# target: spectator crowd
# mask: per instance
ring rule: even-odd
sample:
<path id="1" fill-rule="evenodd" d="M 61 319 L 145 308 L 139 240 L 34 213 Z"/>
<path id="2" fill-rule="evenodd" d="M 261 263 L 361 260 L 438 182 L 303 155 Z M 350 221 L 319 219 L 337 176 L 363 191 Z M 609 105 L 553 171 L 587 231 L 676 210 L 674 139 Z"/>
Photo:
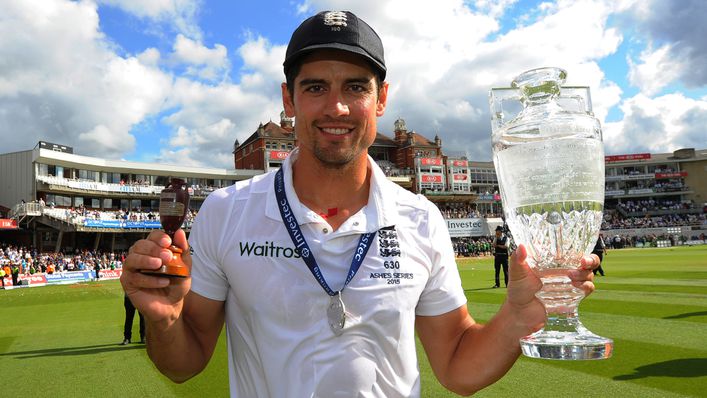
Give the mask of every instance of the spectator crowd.
<path id="1" fill-rule="evenodd" d="M 137 208 L 130 210 L 122 209 L 109 211 L 93 209 L 88 209 L 82 205 L 77 207 L 71 207 L 63 209 L 45 209 L 44 213 L 71 223 L 78 224 L 82 224 L 87 220 L 101 220 L 140 221 L 159 221 L 159 213 L 155 211 L 149 210 L 145 211 L 141 209 Z M 192 209 L 188 209 L 185 220 L 185 226 L 190 226 L 199 211 Z"/>
<path id="2" fill-rule="evenodd" d="M 671 214 L 656 216 L 651 216 L 647 215 L 642 217 L 626 217 L 617 212 L 606 212 L 604 220 L 602 224 L 602 230 L 621 229 L 655 228 L 700 225 L 707 224 L 707 220 L 704 213 L 700 214 Z"/>
<path id="3" fill-rule="evenodd" d="M 646 199 L 648 200 L 635 200 L 637 201 L 630 200 L 623 202 L 617 204 L 617 208 L 623 209 L 626 213 L 644 212 L 664 210 L 688 210 L 694 208 L 694 204 L 690 201 L 662 200 Z"/>
<path id="4" fill-rule="evenodd" d="M 480 237 L 474 237 L 452 238 L 452 241 L 455 253 L 457 257 L 470 257 L 489 256 L 493 254 L 492 251 L 494 237 L 490 236 L 484 236 Z"/>
<path id="5" fill-rule="evenodd" d="M 12 273 L 13 268 L 17 267 L 19 275 L 32 275 L 40 273 L 46 273 L 51 274 L 56 272 L 104 269 L 113 269 L 122 268 L 122 264 L 127 253 L 123 252 L 111 253 L 98 251 L 94 252 L 86 249 L 69 252 L 50 252 L 40 253 L 34 248 L 14 245 L 6 243 L 0 243 L 0 265 L 8 275 Z"/>

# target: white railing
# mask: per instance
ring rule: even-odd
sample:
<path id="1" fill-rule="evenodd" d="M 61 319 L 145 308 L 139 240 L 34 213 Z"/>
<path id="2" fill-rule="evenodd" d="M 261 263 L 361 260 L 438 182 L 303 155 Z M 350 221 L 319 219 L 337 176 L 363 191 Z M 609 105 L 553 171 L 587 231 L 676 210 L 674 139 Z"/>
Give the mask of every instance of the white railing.
<path id="1" fill-rule="evenodd" d="M 38 176 L 37 180 L 48 184 L 68 187 L 74 189 L 79 189 L 89 191 L 128 193 L 151 194 L 159 194 L 164 187 L 160 186 L 144 185 L 123 184 L 96 182 L 97 181 L 74 179 L 68 179 L 60 177 L 48 176 Z"/>

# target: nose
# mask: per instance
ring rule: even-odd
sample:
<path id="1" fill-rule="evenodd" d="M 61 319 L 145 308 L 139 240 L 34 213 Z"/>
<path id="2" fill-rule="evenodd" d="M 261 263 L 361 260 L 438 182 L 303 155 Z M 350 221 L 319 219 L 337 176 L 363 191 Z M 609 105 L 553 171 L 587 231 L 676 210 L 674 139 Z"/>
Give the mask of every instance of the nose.
<path id="1" fill-rule="evenodd" d="M 349 107 L 341 93 L 333 89 L 329 94 L 327 100 L 325 112 L 327 116 L 337 117 L 349 115 Z"/>

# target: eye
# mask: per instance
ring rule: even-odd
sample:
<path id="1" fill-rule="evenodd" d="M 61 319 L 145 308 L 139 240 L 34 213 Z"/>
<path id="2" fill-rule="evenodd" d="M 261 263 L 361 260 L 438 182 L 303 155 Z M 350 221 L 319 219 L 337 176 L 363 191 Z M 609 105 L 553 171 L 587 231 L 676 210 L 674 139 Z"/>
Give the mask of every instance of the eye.
<path id="1" fill-rule="evenodd" d="M 313 93 L 320 93 L 324 91 L 325 89 L 323 85 L 315 84 L 311 85 L 306 86 L 304 91 L 306 92 Z"/>
<path id="2" fill-rule="evenodd" d="M 352 83 L 348 86 L 348 90 L 354 93 L 361 94 L 372 92 L 373 89 L 371 85 L 366 83 Z"/>
<path id="3" fill-rule="evenodd" d="M 366 91 L 366 87 L 362 85 L 358 84 L 353 84 L 350 86 L 350 90 L 356 92 L 364 92 Z"/>

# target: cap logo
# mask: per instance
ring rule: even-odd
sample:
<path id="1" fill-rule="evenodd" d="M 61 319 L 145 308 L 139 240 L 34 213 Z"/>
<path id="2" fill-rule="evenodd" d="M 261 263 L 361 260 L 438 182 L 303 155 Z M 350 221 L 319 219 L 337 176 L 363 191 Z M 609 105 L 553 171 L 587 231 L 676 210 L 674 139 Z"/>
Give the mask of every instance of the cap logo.
<path id="1" fill-rule="evenodd" d="M 332 26 L 332 30 L 340 30 L 340 27 L 347 26 L 347 16 L 345 12 L 335 11 L 327 12 L 324 16 L 324 24 L 327 26 Z M 339 27 L 339 29 L 335 29 L 335 27 Z"/>

